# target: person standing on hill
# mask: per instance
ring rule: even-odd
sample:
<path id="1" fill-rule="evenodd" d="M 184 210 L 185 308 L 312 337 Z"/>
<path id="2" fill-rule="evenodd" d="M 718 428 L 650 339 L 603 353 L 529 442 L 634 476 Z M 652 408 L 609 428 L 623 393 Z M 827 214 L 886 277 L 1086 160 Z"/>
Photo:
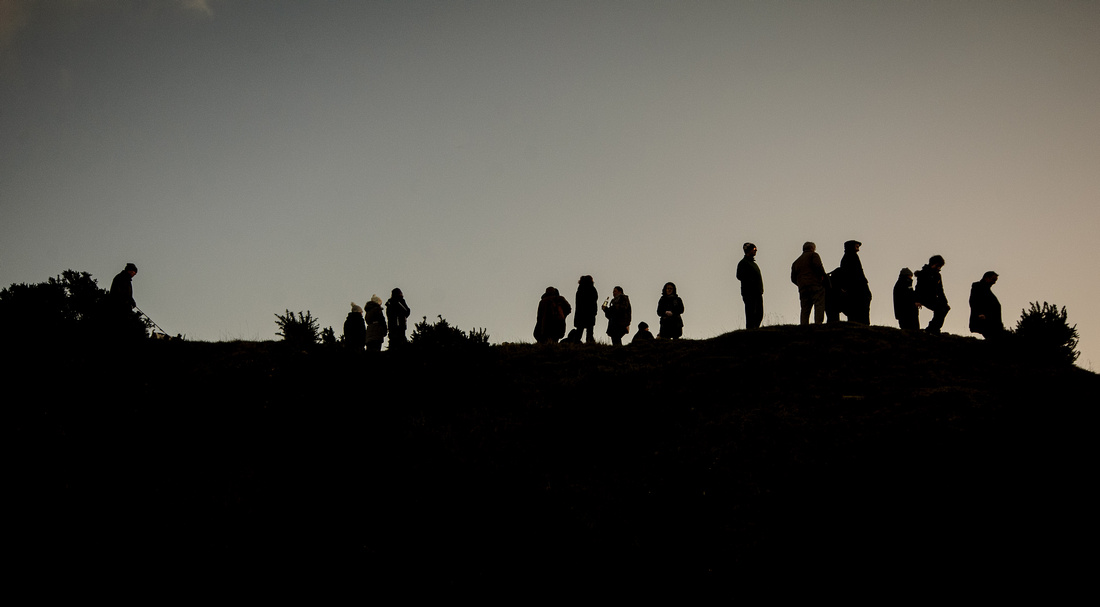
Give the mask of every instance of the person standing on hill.
<path id="1" fill-rule="evenodd" d="M 589 275 L 580 276 L 575 301 L 574 328 L 587 332 L 586 343 L 594 343 L 594 328 L 598 307 L 598 296 L 593 277 Z"/>
<path id="2" fill-rule="evenodd" d="M 844 301 L 844 306 L 843 310 L 849 322 L 869 325 L 869 308 L 872 296 L 860 258 L 858 254 L 862 243 L 855 240 L 851 240 L 844 243 L 844 253 L 840 266 L 842 283 L 840 287 Z"/>
<path id="3" fill-rule="evenodd" d="M 946 316 L 950 309 L 944 290 L 942 279 L 941 270 L 945 263 L 944 257 L 935 254 L 929 259 L 929 263 L 924 265 L 922 269 L 916 272 L 917 282 L 915 292 L 915 297 L 918 304 L 933 311 L 934 315 L 926 329 L 932 333 L 940 333 Z"/>
<path id="4" fill-rule="evenodd" d="M 404 298 L 401 289 L 395 287 L 391 293 L 391 297 L 386 303 L 386 314 L 389 336 L 389 349 L 398 349 L 407 344 L 407 339 L 405 333 L 407 329 L 407 319 L 410 315 L 411 311 Z"/>
<path id="5" fill-rule="evenodd" d="M 125 340 L 145 335 L 144 327 L 139 318 L 134 316 L 133 312 L 136 307 L 136 302 L 133 295 L 132 279 L 139 271 L 134 263 L 127 263 L 124 269 L 113 278 L 107 301 L 107 320 L 113 334 L 114 338 Z"/>
<path id="6" fill-rule="evenodd" d="M 609 303 L 605 303 L 601 308 L 609 322 L 605 333 L 611 338 L 613 346 L 622 346 L 622 337 L 629 332 L 632 314 L 630 301 L 620 286 L 614 286 L 613 295 Z"/>
<path id="7" fill-rule="evenodd" d="M 556 287 L 547 287 L 540 300 L 537 312 L 537 321 L 534 333 L 534 337 L 538 343 L 556 343 L 564 337 L 566 332 L 566 317 L 573 311 L 567 300 L 561 296 Z"/>
<path id="8" fill-rule="evenodd" d="M 897 281 L 893 289 L 893 301 L 895 318 L 899 321 L 899 328 L 907 330 L 919 330 L 919 312 L 920 304 L 916 303 L 913 287 L 913 272 L 908 268 L 902 268 Z"/>
<path id="9" fill-rule="evenodd" d="M 366 341 L 366 328 L 363 316 L 363 309 L 353 302 L 351 302 L 351 310 L 348 314 L 343 326 L 343 344 L 345 348 L 353 352 L 362 352 Z"/>
<path id="10" fill-rule="evenodd" d="M 803 246 L 801 256 L 792 263 L 791 274 L 791 280 L 798 288 L 801 309 L 800 314 L 800 325 L 808 325 L 811 309 L 814 311 L 814 324 L 822 324 L 825 317 L 825 283 L 827 276 L 821 258 L 816 252 L 816 245 L 812 242 L 806 242 Z"/>
<path id="11" fill-rule="evenodd" d="M 762 300 L 763 288 L 762 276 L 759 268 L 755 261 L 755 257 L 757 253 L 757 248 L 753 243 L 747 242 L 743 244 L 744 258 L 737 264 L 736 277 L 741 283 L 741 294 L 745 305 L 746 321 L 746 328 L 750 329 L 759 328 L 762 322 L 763 314 L 763 304 Z"/>
<path id="12" fill-rule="evenodd" d="M 675 283 L 667 282 L 664 286 L 657 308 L 657 314 L 659 318 L 660 327 L 657 339 L 677 339 L 681 337 L 683 332 L 683 326 L 682 315 L 684 311 L 684 305 L 681 298 L 677 295 Z"/>
<path id="13" fill-rule="evenodd" d="M 380 352 L 384 340 L 387 334 L 387 322 L 382 307 L 382 301 L 378 295 L 372 295 L 372 297 L 365 305 L 364 312 L 366 328 L 365 341 L 366 347 L 368 352 L 375 353 Z"/>
<path id="14" fill-rule="evenodd" d="M 1003 334 L 1004 328 L 1001 313 L 1001 306 L 997 297 L 992 293 L 991 288 L 997 282 L 998 274 L 992 271 L 988 271 L 983 276 L 981 280 L 972 284 L 972 288 L 969 300 L 971 311 L 969 322 L 969 328 L 971 332 L 978 333 L 987 339 L 993 339 Z"/>

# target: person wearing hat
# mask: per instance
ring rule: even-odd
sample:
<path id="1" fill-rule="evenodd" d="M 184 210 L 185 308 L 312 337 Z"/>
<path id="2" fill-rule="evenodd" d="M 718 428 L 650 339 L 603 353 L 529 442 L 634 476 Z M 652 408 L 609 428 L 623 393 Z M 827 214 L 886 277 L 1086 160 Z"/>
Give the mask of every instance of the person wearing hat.
<path id="1" fill-rule="evenodd" d="M 1003 334 L 1004 328 L 1001 313 L 1001 306 L 997 297 L 992 293 L 991 288 L 997 281 L 999 275 L 993 271 L 987 271 L 980 281 L 972 283 L 972 288 L 969 300 L 971 311 L 969 322 L 970 332 L 982 334 L 987 340 Z"/>
<path id="2" fill-rule="evenodd" d="M 351 310 L 348 314 L 343 326 L 343 342 L 346 349 L 355 352 L 362 352 L 366 341 L 366 329 L 363 316 L 363 309 L 352 301 L 351 304 Z"/>
<path id="3" fill-rule="evenodd" d="M 124 269 L 113 278 L 110 290 L 108 294 L 105 318 L 106 322 L 105 326 L 109 331 L 109 339 L 114 340 L 119 344 L 135 341 L 146 336 L 145 326 L 140 317 L 140 311 L 135 314 L 136 302 L 133 296 L 132 278 L 139 272 L 134 263 L 127 263 Z"/>
<path id="4" fill-rule="evenodd" d="M 898 279 L 893 288 L 893 297 L 894 313 L 901 329 L 912 330 L 919 330 L 919 311 L 920 305 L 916 302 L 913 287 L 913 272 L 907 267 L 901 269 Z"/>
<path id="5" fill-rule="evenodd" d="M 869 326 L 869 308 L 872 297 L 864 270 L 858 254 L 862 243 L 855 240 L 851 240 L 844 243 L 844 253 L 840 266 L 842 283 L 840 287 L 844 301 L 843 311 L 849 321 Z"/>
<path id="6" fill-rule="evenodd" d="M 758 248 L 752 243 L 746 241 L 743 245 L 744 256 L 737 266 L 736 277 L 741 283 L 741 293 L 745 305 L 746 321 L 746 328 L 750 329 L 759 328 L 763 317 L 763 304 L 762 299 L 763 289 L 762 276 L 759 268 L 754 259 Z"/>
<path id="7" fill-rule="evenodd" d="M 944 258 L 938 254 L 929 258 L 929 263 L 924 265 L 922 269 L 914 273 L 918 281 L 915 290 L 917 303 L 933 311 L 934 315 L 925 330 L 933 333 L 940 333 L 946 316 L 950 309 L 944 290 L 942 279 L 941 270 L 945 263 Z"/>
<path id="8" fill-rule="evenodd" d="M 803 253 L 792 263 L 791 272 L 791 280 L 798 288 L 801 309 L 800 314 L 800 325 L 808 325 L 811 311 L 813 310 L 815 324 L 822 324 L 825 317 L 825 287 L 826 273 L 821 258 L 816 252 L 816 245 L 812 242 L 807 242 L 802 246 Z"/>
<path id="9" fill-rule="evenodd" d="M 371 298 L 364 306 L 364 314 L 366 327 L 365 338 L 366 347 L 368 352 L 375 353 L 380 352 L 385 338 L 387 334 L 387 322 L 383 311 L 381 298 L 375 294 Z"/>

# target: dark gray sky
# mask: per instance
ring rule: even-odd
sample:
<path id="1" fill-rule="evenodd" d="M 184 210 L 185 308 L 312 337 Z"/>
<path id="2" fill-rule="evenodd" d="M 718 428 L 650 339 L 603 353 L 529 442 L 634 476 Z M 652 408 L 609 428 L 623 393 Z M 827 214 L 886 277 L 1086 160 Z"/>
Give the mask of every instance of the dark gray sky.
<path id="1" fill-rule="evenodd" d="M 91 272 L 103 287 L 130 260 L 140 267 L 134 290 L 140 307 L 169 332 L 204 340 L 275 339 L 274 312 L 309 310 L 338 332 L 349 306 L 401 286 L 417 318 L 440 314 L 462 328 L 487 327 L 493 341 L 530 341 L 539 295 L 550 284 L 571 298 L 580 274 L 593 274 L 602 299 L 618 284 L 632 297 L 635 319 L 653 321 L 663 283 L 675 281 L 686 304 L 685 337 L 706 338 L 745 326 L 734 270 L 744 241 L 756 242 L 765 283 L 765 324 L 797 323 L 799 301 L 788 271 L 806 239 L 815 241 L 828 269 L 838 266 L 844 240 L 858 239 L 873 293 L 871 322 L 895 326 L 889 294 L 901 266 L 917 269 L 934 253 L 946 257 L 945 286 L 953 307 L 944 329 L 966 335 L 969 285 L 990 268 L 1002 274 L 995 289 L 1011 322 L 1031 300 L 1065 305 L 1081 333 L 1082 366 L 1098 359 L 1100 288 L 1090 276 L 1100 214 L 1100 3 L 1048 1 L 600 2 L 379 2 L 0 0 L 0 283 L 39 282 L 68 268 Z"/>

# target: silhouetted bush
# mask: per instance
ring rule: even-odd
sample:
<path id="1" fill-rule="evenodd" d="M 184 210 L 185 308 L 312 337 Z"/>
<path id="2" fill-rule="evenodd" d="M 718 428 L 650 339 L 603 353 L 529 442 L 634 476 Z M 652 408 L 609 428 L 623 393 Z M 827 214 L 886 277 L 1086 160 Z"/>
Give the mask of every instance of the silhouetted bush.
<path id="1" fill-rule="evenodd" d="M 436 323 L 429 323 L 425 316 L 422 321 L 415 324 L 410 340 L 411 344 L 418 347 L 436 349 L 487 348 L 489 343 L 489 336 L 484 328 L 472 330 L 468 333 L 450 325 L 440 314 Z"/>
<path id="2" fill-rule="evenodd" d="M 300 347 L 307 347 L 321 342 L 321 336 L 318 320 L 314 318 L 308 310 L 304 313 L 299 311 L 296 317 L 290 310 L 286 310 L 284 315 L 275 314 L 277 319 L 276 323 L 281 330 L 275 334 L 283 337 L 284 341 Z"/>
<path id="3" fill-rule="evenodd" d="M 1059 310 L 1055 304 L 1032 302 L 1028 310 L 1021 310 L 1022 315 L 1016 326 L 1015 334 L 1018 343 L 1036 357 L 1058 363 L 1073 364 L 1080 355 L 1076 348 L 1079 336 L 1075 325 L 1071 326 L 1068 323 L 1066 310 L 1064 306 Z"/>
<path id="4" fill-rule="evenodd" d="M 108 318 L 107 303 L 108 292 L 98 286 L 97 281 L 87 272 L 77 272 L 70 269 L 39 284 L 12 284 L 0 293 L 0 317 L 3 323 L 1 332 L 5 341 L 70 341 L 102 337 L 106 330 L 121 331 L 136 337 L 147 336 L 148 324 L 138 311 L 132 309 L 125 316 Z"/>
<path id="5" fill-rule="evenodd" d="M 338 341 L 335 335 L 333 327 L 330 326 L 322 331 L 321 336 L 321 344 L 327 347 L 336 346 Z M 342 335 L 341 340 L 342 342 Z"/>

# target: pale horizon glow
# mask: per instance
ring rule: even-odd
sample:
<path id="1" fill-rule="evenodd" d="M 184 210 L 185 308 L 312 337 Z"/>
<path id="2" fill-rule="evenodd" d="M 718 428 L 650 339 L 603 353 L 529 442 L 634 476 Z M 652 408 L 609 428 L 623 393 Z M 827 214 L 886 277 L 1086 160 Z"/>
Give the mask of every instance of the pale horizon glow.
<path id="1" fill-rule="evenodd" d="M 572 301 L 579 275 L 593 274 L 601 301 L 619 284 L 631 298 L 635 320 L 655 325 L 660 288 L 672 280 L 685 303 L 685 338 L 708 338 L 745 326 L 735 269 L 744 241 L 756 243 L 765 285 L 765 325 L 798 323 L 798 297 L 788 273 L 805 240 L 814 241 L 829 271 L 839 265 L 843 241 L 856 238 L 873 294 L 871 324 L 895 327 L 890 291 L 902 266 L 917 270 L 935 253 L 945 256 L 944 282 L 952 308 L 943 330 L 967 337 L 969 285 L 993 269 L 1007 326 L 1034 300 L 1066 307 L 1081 336 L 1079 365 L 1091 369 L 1100 358 L 1100 286 L 1086 277 L 1100 218 L 1100 3 L 1062 1 L 598 2 L 313 2 L 224 0 L 41 2 L 0 0 L 0 285 L 41 282 L 68 269 L 90 272 L 105 289 L 128 261 L 140 267 L 134 283 L 137 304 L 168 332 L 200 341 L 276 339 L 275 313 L 308 310 L 339 334 L 350 305 L 401 287 L 416 319 L 441 315 L 461 329 L 485 327 L 494 343 L 530 340 L 539 296 L 551 284 Z"/>

